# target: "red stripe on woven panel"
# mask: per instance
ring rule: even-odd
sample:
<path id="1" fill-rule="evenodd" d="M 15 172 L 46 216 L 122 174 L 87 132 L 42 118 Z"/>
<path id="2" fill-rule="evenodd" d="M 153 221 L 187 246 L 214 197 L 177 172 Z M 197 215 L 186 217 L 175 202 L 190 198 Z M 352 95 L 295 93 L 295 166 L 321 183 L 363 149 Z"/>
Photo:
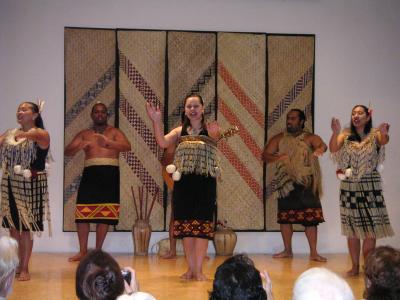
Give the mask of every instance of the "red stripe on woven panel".
<path id="1" fill-rule="evenodd" d="M 284 114 L 286 109 L 293 103 L 301 92 L 305 89 L 309 82 L 311 82 L 313 77 L 313 65 L 311 65 L 309 69 L 298 79 L 294 85 L 275 107 L 272 112 L 268 116 L 268 129 L 273 126 L 274 123 Z"/>
<path id="2" fill-rule="evenodd" d="M 155 180 L 153 179 L 144 167 L 143 165 L 134 153 L 130 151 L 131 152 L 124 152 L 123 151 L 122 156 L 126 161 L 129 166 L 152 196 L 156 193 L 157 190 L 162 192 L 162 187 L 159 187 Z M 161 204 L 163 203 L 162 194 L 163 193 L 159 193 L 157 201 Z"/>
<path id="3" fill-rule="evenodd" d="M 225 103 L 226 102 L 219 97 L 218 100 L 218 109 L 230 123 L 235 125 L 238 126 L 239 130 L 238 134 L 241 138 L 245 144 L 257 159 L 261 159 L 262 151 L 262 149 L 260 148 L 252 137 L 250 133 L 246 130 L 246 126 L 243 125 L 239 119 L 229 108 Z"/>
<path id="4" fill-rule="evenodd" d="M 261 201 L 263 201 L 262 197 L 263 195 L 262 191 L 262 187 L 259 184 L 253 177 L 247 168 L 240 160 L 233 151 L 230 147 L 225 141 L 222 141 L 218 143 L 218 147 L 223 154 L 228 160 L 232 166 L 236 169 L 243 179 L 248 185 L 252 191 L 256 194 L 257 198 Z M 260 162 L 260 166 L 261 168 L 261 164 Z"/>
<path id="5" fill-rule="evenodd" d="M 245 92 L 239 84 L 220 61 L 218 64 L 218 74 L 224 81 L 231 91 L 239 101 L 242 105 L 253 117 L 260 126 L 264 128 L 264 116 L 263 114 Z"/>
<path id="6" fill-rule="evenodd" d="M 123 53 L 122 51 L 119 51 L 119 56 L 120 68 L 127 76 L 133 84 L 142 95 L 146 101 L 149 101 L 155 104 L 162 106 L 162 104 L 152 89 L 147 82 L 134 66 L 129 60 Z"/>
<path id="7" fill-rule="evenodd" d="M 161 149 L 157 145 L 155 137 L 152 131 L 148 129 L 146 125 L 143 121 L 139 116 L 132 105 L 130 104 L 122 93 L 120 93 L 120 99 L 119 108 L 121 112 L 126 118 L 131 126 L 135 129 L 142 138 L 146 144 L 157 158 L 160 160 L 162 153 Z"/>

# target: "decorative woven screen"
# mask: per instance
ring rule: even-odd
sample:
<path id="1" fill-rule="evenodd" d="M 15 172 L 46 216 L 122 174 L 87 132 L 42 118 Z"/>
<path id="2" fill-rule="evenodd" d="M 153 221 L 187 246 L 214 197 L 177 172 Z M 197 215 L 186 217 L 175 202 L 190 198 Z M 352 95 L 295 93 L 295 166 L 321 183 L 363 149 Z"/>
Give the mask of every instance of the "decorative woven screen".
<path id="1" fill-rule="evenodd" d="M 207 120 L 217 120 L 222 128 L 226 129 L 234 125 L 240 127 L 237 135 L 219 143 L 222 172 L 222 180 L 218 181 L 216 218 L 227 222 L 234 230 L 253 231 L 273 231 L 279 229 L 276 219 L 276 203 L 271 198 L 273 166 L 265 166 L 261 160 L 262 149 L 266 141 L 285 127 L 285 117 L 288 110 L 295 107 L 305 110 L 308 118 L 306 125 L 311 130 L 313 126 L 314 35 L 281 35 L 257 33 L 200 32 L 129 30 L 108 30 L 65 28 L 65 145 L 81 130 L 91 126 L 90 110 L 95 101 L 106 103 L 111 113 L 109 123 L 121 129 L 130 141 L 133 150 L 120 154 L 121 186 L 120 222 L 113 230 L 131 230 L 136 214 L 132 199 L 132 189 L 137 194 L 140 186 L 150 199 L 157 196 L 150 219 L 153 230 L 162 231 L 168 228 L 170 209 L 169 197 L 162 179 L 161 164 L 162 149 L 157 146 L 151 125 L 145 110 L 146 101 L 158 103 L 164 113 L 165 132 L 179 126 L 185 96 L 192 93 L 199 93 L 205 101 L 205 116 Z M 70 159 L 65 159 L 64 198 L 64 231 L 75 231 L 74 212 L 76 193 L 83 166 L 83 152 Z"/>

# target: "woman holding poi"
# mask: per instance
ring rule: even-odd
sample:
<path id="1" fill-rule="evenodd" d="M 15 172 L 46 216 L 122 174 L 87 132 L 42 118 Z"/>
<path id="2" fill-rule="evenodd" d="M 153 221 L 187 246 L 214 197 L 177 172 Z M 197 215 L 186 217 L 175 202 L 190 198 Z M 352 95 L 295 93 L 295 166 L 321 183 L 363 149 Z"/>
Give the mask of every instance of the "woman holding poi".
<path id="1" fill-rule="evenodd" d="M 337 175 L 340 180 L 340 209 L 342 233 L 347 237 L 348 247 L 353 267 L 347 272 L 347 276 L 355 276 L 359 274 L 360 249 L 365 259 L 375 247 L 377 239 L 393 235 L 382 191 L 380 171 L 384 157 L 384 147 L 389 141 L 389 124 L 383 123 L 377 128 L 373 128 L 371 110 L 363 105 L 357 105 L 352 109 L 351 118 L 351 126 L 342 130 L 338 119 L 333 118 L 331 123 L 332 133 L 329 146 L 333 158 L 338 165 Z M 361 248 L 360 239 L 364 240 Z"/>
<path id="2" fill-rule="evenodd" d="M 183 243 L 188 269 L 180 278 L 185 279 L 192 279 L 201 281 L 207 279 L 202 270 L 203 263 L 208 247 L 208 240 L 212 239 L 214 234 L 214 215 L 216 203 L 216 178 L 219 173 L 216 144 L 220 136 L 220 128 L 217 122 L 204 123 L 204 103 L 200 95 L 192 95 L 185 98 L 184 103 L 185 117 L 182 125 L 172 130 L 164 136 L 162 124 L 162 114 L 159 108 L 148 102 L 146 107 L 148 115 L 152 121 L 155 135 L 157 142 L 161 148 L 166 148 L 172 145 L 177 145 L 173 165 L 167 166 L 167 171 L 171 173 L 175 182 L 173 189 L 174 237 L 183 239 Z"/>
<path id="3" fill-rule="evenodd" d="M 32 251 L 34 233 L 40 234 L 43 230 L 43 218 L 48 219 L 50 232 L 50 218 L 46 171 L 45 166 L 46 158 L 49 150 L 50 140 L 49 134 L 44 128 L 41 112 L 44 102 L 37 104 L 30 102 L 24 102 L 19 105 L 16 115 L 20 127 L 8 130 L 0 136 L 0 159 L 2 167 L 2 180 L 1 184 L 2 194 L 0 214 L 3 218 L 2 223 L 3 227 L 9 228 L 11 237 L 18 241 L 20 263 L 16 272 L 18 281 L 31 280 L 28 268 L 29 261 Z"/>

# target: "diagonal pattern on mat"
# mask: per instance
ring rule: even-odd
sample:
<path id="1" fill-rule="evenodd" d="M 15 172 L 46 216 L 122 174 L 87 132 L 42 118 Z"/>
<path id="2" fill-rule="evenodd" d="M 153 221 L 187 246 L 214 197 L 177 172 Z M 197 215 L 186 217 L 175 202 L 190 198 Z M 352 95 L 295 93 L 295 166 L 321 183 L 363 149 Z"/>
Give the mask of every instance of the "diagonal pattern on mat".
<path id="1" fill-rule="evenodd" d="M 153 195 L 155 194 L 157 189 L 162 190 L 163 187 L 158 185 L 157 183 L 148 172 L 144 167 L 143 165 L 136 155 L 132 152 L 123 152 L 122 156 L 130 167 L 131 167 L 132 172 L 137 175 L 140 180 L 146 188 Z M 158 201 L 159 201 L 163 200 L 159 196 Z"/>
<path id="2" fill-rule="evenodd" d="M 312 64 L 308 69 L 297 81 L 293 86 L 288 92 L 275 107 L 272 112 L 268 116 L 268 128 L 272 127 L 274 123 L 286 113 L 286 109 L 290 106 L 313 79 L 313 70 L 314 66 Z"/>
<path id="3" fill-rule="evenodd" d="M 217 66 L 218 90 L 217 104 L 218 110 L 218 121 L 223 128 L 235 125 L 239 127 L 239 132 L 233 137 L 219 143 L 218 147 L 221 153 L 222 181 L 218 183 L 218 218 L 226 221 L 236 230 L 262 230 L 264 226 L 264 216 L 263 183 L 262 179 L 263 167 L 260 158 L 264 141 L 265 107 L 265 66 L 266 40 L 265 35 L 218 33 L 218 62 Z"/>
<path id="4" fill-rule="evenodd" d="M 231 163 L 241 176 L 245 182 L 249 185 L 260 201 L 263 201 L 262 192 L 262 187 L 257 181 L 251 173 L 245 166 L 237 156 L 228 144 L 221 142 L 219 147 L 224 156 L 228 158 L 229 162 Z M 229 123 L 234 124 L 238 126 L 239 130 L 238 134 L 242 139 L 247 147 L 252 152 L 255 157 L 261 157 L 261 149 L 254 140 L 251 135 L 246 128 L 233 112 L 229 108 L 224 102 L 225 101 L 218 97 L 218 103 L 219 111 L 226 119 Z"/>
<path id="5" fill-rule="evenodd" d="M 68 127 L 73 120 L 78 116 L 87 105 L 91 104 L 93 100 L 95 100 L 98 95 L 103 91 L 112 80 L 115 76 L 115 63 L 113 63 L 108 69 L 89 89 L 80 99 L 76 101 L 70 109 L 65 115 L 65 127 Z"/>
<path id="6" fill-rule="evenodd" d="M 246 93 L 240 85 L 234 78 L 227 69 L 222 62 L 218 62 L 218 74 L 224 81 L 242 105 L 253 117 L 262 128 L 264 125 L 264 118 L 263 114 L 254 103 Z"/>
<path id="7" fill-rule="evenodd" d="M 154 104 L 162 105 L 156 94 L 154 92 L 145 79 L 134 66 L 125 55 L 122 51 L 119 51 L 120 68 L 127 76 L 133 84 L 142 95 L 146 101 L 150 101 Z"/>
<path id="8" fill-rule="evenodd" d="M 248 169 L 244 164 L 237 156 L 234 152 L 225 141 L 221 141 L 218 146 L 221 151 L 224 155 L 235 168 L 244 180 L 249 186 L 257 196 L 257 197 L 260 201 L 264 201 L 263 200 L 262 194 L 263 196 L 262 188 L 259 184 L 253 177 Z"/>
<path id="9" fill-rule="evenodd" d="M 201 75 L 190 89 L 190 91 L 186 94 L 185 98 L 193 94 L 200 94 L 204 88 L 209 82 L 211 79 L 215 77 L 215 62 L 212 63 Z M 168 129 L 176 128 L 175 127 L 179 126 L 180 122 L 181 115 L 184 110 L 183 103 L 181 102 L 176 105 L 172 112 L 168 114 L 168 123 L 172 126 Z M 204 109 L 204 114 L 206 118 L 212 114 L 215 110 L 215 100 L 206 105 Z"/>
<path id="10" fill-rule="evenodd" d="M 155 137 L 152 130 L 149 129 L 138 114 L 133 106 L 129 103 L 121 91 L 120 93 L 120 109 L 121 113 L 125 116 L 129 123 L 138 133 L 142 138 L 148 147 L 156 157 L 160 157 L 160 149 L 157 145 Z"/>

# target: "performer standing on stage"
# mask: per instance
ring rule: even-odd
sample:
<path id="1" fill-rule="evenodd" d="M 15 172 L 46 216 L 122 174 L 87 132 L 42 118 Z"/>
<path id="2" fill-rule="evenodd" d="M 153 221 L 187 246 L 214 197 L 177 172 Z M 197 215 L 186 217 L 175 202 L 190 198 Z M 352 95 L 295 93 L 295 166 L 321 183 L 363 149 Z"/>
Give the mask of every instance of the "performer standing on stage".
<path id="1" fill-rule="evenodd" d="M 33 234 L 43 232 L 43 217 L 49 221 L 49 234 L 51 234 L 49 204 L 45 163 L 50 143 L 49 133 L 44 128 L 41 113 L 44 102 L 37 104 L 30 102 L 24 102 L 18 106 L 16 117 L 21 127 L 9 130 L 0 136 L 0 160 L 2 164 L 2 178 L 1 213 L 3 227 L 9 228 L 11 237 L 17 240 L 19 249 L 19 265 L 16 271 L 18 281 L 24 281 L 31 280 L 28 267 L 33 245 Z"/>
<path id="2" fill-rule="evenodd" d="M 326 258 L 319 255 L 317 251 L 317 225 L 324 221 L 321 204 L 319 198 L 321 195 L 321 177 L 318 159 L 327 149 L 327 147 L 320 137 L 304 130 L 305 116 L 304 112 L 298 109 L 293 109 L 288 112 L 286 120 L 286 131 L 278 134 L 271 138 L 264 149 L 263 156 L 263 160 L 269 163 L 276 163 L 276 172 L 275 176 L 276 186 L 275 192 L 278 199 L 278 219 L 284 244 L 284 250 L 274 255 L 273 258 L 290 258 L 293 256 L 291 243 L 293 232 L 292 224 L 302 224 L 305 228 L 305 233 L 309 243 L 310 249 L 310 259 L 321 262 L 325 262 Z"/>
<path id="3" fill-rule="evenodd" d="M 213 238 L 214 232 L 213 220 L 216 202 L 216 178 L 218 171 L 216 153 L 216 141 L 220 136 L 220 128 L 216 122 L 211 122 L 206 125 L 204 119 L 204 104 L 200 95 L 191 95 L 184 100 L 185 117 L 183 125 L 171 130 L 168 134 L 164 135 L 162 127 L 162 114 L 159 108 L 148 102 L 146 106 L 148 114 L 153 123 L 154 132 L 157 142 L 161 148 L 166 148 L 172 145 L 177 145 L 174 162 L 177 170 L 172 174 L 175 181 L 173 189 L 174 237 L 183 239 L 183 243 L 188 270 L 180 277 L 184 279 L 207 280 L 202 270 L 202 266 L 208 247 L 208 240 Z"/>
<path id="4" fill-rule="evenodd" d="M 83 174 L 78 191 L 76 208 L 75 213 L 80 250 L 78 254 L 69 258 L 69 261 L 79 261 L 87 252 L 87 246 L 90 227 L 90 223 L 96 223 L 96 249 L 101 249 L 107 233 L 109 225 L 114 225 L 118 224 L 119 218 L 119 205 L 120 201 L 119 184 L 119 153 L 130 150 L 131 146 L 124 134 L 118 129 L 107 124 L 108 117 L 107 108 L 104 103 L 97 103 L 92 107 L 91 116 L 93 123 L 92 128 L 83 130 L 77 134 L 65 149 L 65 156 L 72 156 L 82 149 L 85 153 L 85 158 Z"/>
<path id="5" fill-rule="evenodd" d="M 384 161 L 384 147 L 389 141 L 389 124 L 383 122 L 377 129 L 372 127 L 372 118 L 370 110 L 363 105 L 356 105 L 352 110 L 350 128 L 345 128 L 342 132 L 340 123 L 338 119 L 333 118 L 331 123 L 332 133 L 329 145 L 331 153 L 339 168 L 337 172 L 342 180 L 340 186 L 340 207 L 342 234 L 347 236 L 348 246 L 352 262 L 352 268 L 346 273 L 350 276 L 355 276 L 359 274 L 359 265 L 361 246 L 360 239 L 363 239 L 362 251 L 364 258 L 375 248 L 376 239 L 390 236 L 394 234 L 390 224 L 382 192 L 381 179 L 377 166 Z"/>

